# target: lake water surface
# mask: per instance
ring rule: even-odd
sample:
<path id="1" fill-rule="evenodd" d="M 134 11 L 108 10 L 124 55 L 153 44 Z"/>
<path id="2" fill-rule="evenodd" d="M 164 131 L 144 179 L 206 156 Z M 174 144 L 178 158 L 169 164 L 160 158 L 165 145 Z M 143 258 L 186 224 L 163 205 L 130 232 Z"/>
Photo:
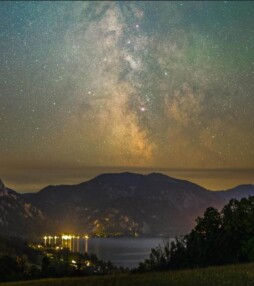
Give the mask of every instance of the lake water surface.
<path id="1" fill-rule="evenodd" d="M 119 266 L 133 268 L 137 266 L 141 262 L 148 258 L 152 248 L 156 248 L 159 244 L 164 245 L 164 243 L 168 241 L 168 239 L 156 238 L 90 238 L 80 242 L 80 251 L 96 254 L 99 259 L 106 261 L 110 260 L 114 265 Z"/>

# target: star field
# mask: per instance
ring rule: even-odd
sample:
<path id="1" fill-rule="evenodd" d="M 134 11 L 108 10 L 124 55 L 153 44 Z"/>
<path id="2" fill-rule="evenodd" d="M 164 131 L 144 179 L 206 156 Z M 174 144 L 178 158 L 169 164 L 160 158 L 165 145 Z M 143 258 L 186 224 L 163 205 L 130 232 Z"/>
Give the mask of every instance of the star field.
<path id="1" fill-rule="evenodd" d="M 0 177 L 12 186 L 25 191 L 30 191 L 50 183 L 71 183 L 81 181 L 101 172 L 135 170 L 142 172 L 161 170 L 165 173 L 178 176 L 191 179 L 207 187 L 218 189 L 242 182 L 253 183 L 254 158 L 253 108 L 254 104 L 254 64 L 253 51 L 254 45 L 253 20 L 254 4 L 250 2 L 188 2 L 145 1 L 93 2 L 10 2 L 0 2 L 0 88 Z M 216 174 L 193 176 L 195 170 L 218 170 Z M 192 174 L 180 173 L 189 170 Z M 225 169 L 227 174 L 218 172 Z"/>

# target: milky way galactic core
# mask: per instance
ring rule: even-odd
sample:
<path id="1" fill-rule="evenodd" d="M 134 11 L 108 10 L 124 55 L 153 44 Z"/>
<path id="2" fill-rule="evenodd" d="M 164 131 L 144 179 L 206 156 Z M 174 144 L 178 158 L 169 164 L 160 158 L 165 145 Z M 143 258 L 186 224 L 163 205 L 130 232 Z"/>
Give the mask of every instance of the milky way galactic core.
<path id="1" fill-rule="evenodd" d="M 248 182 L 253 181 L 254 155 L 253 109 L 254 105 L 254 60 L 253 56 L 254 40 L 254 2 L 210 2 L 162 2 L 158 1 L 80 2 L 10 2 L 0 2 L 0 88 L 0 155 L 1 161 L 0 176 L 14 186 L 30 190 L 51 182 L 74 182 L 107 170 L 165 170 L 196 170 L 246 170 Z M 220 188 L 213 182 L 213 188 Z M 227 180 L 228 186 L 234 182 Z"/>

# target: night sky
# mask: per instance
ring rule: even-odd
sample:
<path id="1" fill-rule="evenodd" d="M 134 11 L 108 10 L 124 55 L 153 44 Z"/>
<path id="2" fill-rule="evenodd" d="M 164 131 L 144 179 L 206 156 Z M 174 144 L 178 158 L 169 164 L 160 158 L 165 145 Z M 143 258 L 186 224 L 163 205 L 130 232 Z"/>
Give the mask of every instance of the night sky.
<path id="1" fill-rule="evenodd" d="M 0 176 L 7 185 L 19 191 L 36 191 L 47 184 L 76 183 L 84 181 L 100 173 L 130 171 L 142 173 L 161 172 L 173 176 L 191 180 L 211 189 L 222 189 L 242 183 L 254 183 L 254 94 L 254 2 L 235 2 L 158 2 L 11 2 L 0 2 Z"/>

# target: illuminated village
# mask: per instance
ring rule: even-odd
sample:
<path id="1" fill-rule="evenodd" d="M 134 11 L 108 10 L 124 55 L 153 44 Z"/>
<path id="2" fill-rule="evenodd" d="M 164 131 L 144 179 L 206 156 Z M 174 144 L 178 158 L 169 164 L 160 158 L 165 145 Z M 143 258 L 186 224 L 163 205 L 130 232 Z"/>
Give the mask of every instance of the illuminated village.
<path id="1" fill-rule="evenodd" d="M 89 236 L 87 235 L 82 236 L 70 234 L 62 234 L 59 236 L 45 236 L 43 237 L 44 245 L 46 248 L 47 246 L 55 248 L 56 250 L 66 248 L 70 250 L 72 252 L 80 252 L 80 243 L 84 242 L 84 247 L 83 249 L 86 254 L 88 251 L 88 242 Z"/>
<path id="2" fill-rule="evenodd" d="M 41 263 L 43 270 L 43 264 L 50 265 L 49 269 L 53 269 L 55 273 L 53 274 L 59 275 L 56 273 L 63 271 L 62 269 L 68 269 L 67 274 L 72 273 L 76 275 L 82 275 L 105 274 L 110 273 L 116 269 L 110 262 L 106 262 L 99 260 L 95 254 L 91 253 L 88 254 L 88 244 L 89 236 L 87 235 L 79 236 L 81 235 L 67 234 L 62 234 L 53 236 L 49 235 L 45 235 L 42 239 L 42 243 L 36 243 L 28 245 L 37 251 L 39 251 L 44 257 Z"/>

